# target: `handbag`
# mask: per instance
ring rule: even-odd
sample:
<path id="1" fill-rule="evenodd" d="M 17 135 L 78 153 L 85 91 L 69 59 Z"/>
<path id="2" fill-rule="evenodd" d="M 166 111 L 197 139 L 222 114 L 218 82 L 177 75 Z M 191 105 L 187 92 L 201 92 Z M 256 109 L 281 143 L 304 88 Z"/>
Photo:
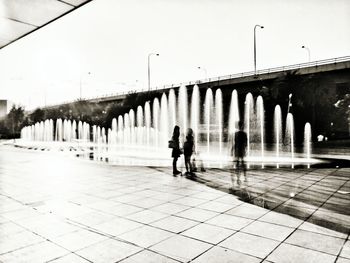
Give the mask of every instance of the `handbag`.
<path id="1" fill-rule="evenodd" d="M 169 140 L 168 143 L 168 148 L 174 148 L 175 146 L 174 141 L 173 140 Z"/>

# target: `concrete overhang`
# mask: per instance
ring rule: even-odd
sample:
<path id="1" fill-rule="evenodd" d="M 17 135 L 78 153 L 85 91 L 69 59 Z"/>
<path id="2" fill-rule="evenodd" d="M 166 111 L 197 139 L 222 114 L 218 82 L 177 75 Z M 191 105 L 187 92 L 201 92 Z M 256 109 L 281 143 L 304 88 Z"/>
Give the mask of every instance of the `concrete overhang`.
<path id="1" fill-rule="evenodd" d="M 0 49 L 5 47 L 27 35 L 43 27 L 93 0 L 0 0 Z"/>

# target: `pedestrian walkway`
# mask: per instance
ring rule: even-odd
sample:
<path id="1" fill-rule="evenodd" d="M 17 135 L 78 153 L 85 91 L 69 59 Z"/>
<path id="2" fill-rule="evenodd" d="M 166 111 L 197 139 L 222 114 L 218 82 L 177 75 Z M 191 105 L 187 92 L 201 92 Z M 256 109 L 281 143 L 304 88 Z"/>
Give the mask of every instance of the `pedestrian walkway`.
<path id="1" fill-rule="evenodd" d="M 327 217 L 333 213 L 348 218 L 348 210 L 334 209 L 332 205 L 341 203 L 344 208 L 349 200 L 349 177 L 349 169 L 330 170 L 248 170 L 248 181 L 233 185 L 233 195 L 228 190 L 232 185 L 230 173 L 215 168 L 198 174 L 198 181 L 179 176 L 172 177 L 170 168 L 126 166 L 114 166 L 66 156 L 62 153 L 17 149 L 7 146 L 0 146 L 0 261 L 7 262 L 198 262 L 350 262 L 349 221 L 341 227 L 334 228 L 313 223 L 313 216 Z M 304 203 L 309 214 L 303 217 L 285 214 L 278 209 L 283 203 L 294 207 Z M 293 182 L 298 182 L 293 199 L 290 193 Z M 310 203 L 307 197 L 317 192 L 316 199 Z M 329 209 L 332 213 L 322 214 Z M 279 206 L 274 200 L 280 200 Z M 257 206 L 260 201 L 263 207 Z"/>
<path id="2" fill-rule="evenodd" d="M 197 177 L 191 179 L 205 184 L 213 188 L 233 194 L 239 197 L 246 202 L 278 212 L 290 215 L 297 218 L 334 230 L 345 233 L 350 232 L 350 168 L 330 169 L 254 169 L 248 170 L 247 177 L 238 179 L 234 170 L 210 169 L 203 173 L 197 173 Z"/>

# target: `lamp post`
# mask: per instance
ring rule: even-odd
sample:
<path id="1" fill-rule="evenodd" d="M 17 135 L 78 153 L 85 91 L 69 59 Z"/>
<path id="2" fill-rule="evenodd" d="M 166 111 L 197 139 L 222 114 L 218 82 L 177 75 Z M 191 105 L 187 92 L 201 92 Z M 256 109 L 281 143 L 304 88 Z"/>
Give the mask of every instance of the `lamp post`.
<path id="1" fill-rule="evenodd" d="M 82 80 L 83 76 L 84 75 L 80 74 L 80 100 L 82 100 Z M 88 75 L 92 74 L 90 73 L 92 72 L 87 72 Z"/>
<path id="2" fill-rule="evenodd" d="M 206 80 L 207 78 L 207 70 L 204 68 L 199 66 L 197 67 L 199 70 L 203 70 L 205 75 Z"/>
<path id="3" fill-rule="evenodd" d="M 303 45 L 302 48 L 306 50 L 307 50 L 308 54 L 308 62 L 312 61 L 311 60 L 311 53 L 309 48 Z"/>
<path id="4" fill-rule="evenodd" d="M 262 29 L 265 27 L 260 25 L 255 25 L 254 28 L 254 73 L 256 76 L 256 28 L 258 27 Z"/>
<path id="5" fill-rule="evenodd" d="M 159 54 L 157 53 L 151 53 L 149 54 L 148 55 L 148 92 L 150 92 L 150 58 L 152 55 L 159 56 Z"/>

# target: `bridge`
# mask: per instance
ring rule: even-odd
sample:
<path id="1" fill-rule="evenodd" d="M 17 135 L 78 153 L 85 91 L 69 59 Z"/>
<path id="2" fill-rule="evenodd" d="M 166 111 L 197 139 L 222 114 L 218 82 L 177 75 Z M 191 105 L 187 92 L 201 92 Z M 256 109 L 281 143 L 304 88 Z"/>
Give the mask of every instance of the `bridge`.
<path id="1" fill-rule="evenodd" d="M 328 74 L 332 83 L 327 84 L 340 84 L 344 87 L 350 89 L 350 56 L 344 56 L 346 57 L 341 57 L 329 59 L 278 67 L 246 72 L 239 73 L 216 77 L 185 82 L 161 86 L 153 87 L 149 91 L 144 89 L 136 91 L 116 93 L 117 94 L 110 94 L 99 97 L 89 98 L 83 98 L 82 100 L 91 103 L 104 103 L 119 102 L 124 100 L 128 94 L 134 93 L 161 92 L 166 92 L 170 89 L 176 89 L 183 85 L 188 86 L 198 85 L 200 89 L 224 87 L 229 86 L 233 88 L 239 84 L 250 83 L 260 83 L 262 86 L 266 81 L 270 81 L 293 73 L 301 76 L 310 75 L 319 75 Z M 48 109 L 57 108 L 61 106 L 74 103 L 81 100 L 77 100 L 75 101 L 65 102 L 58 104 L 44 107 L 44 109 Z"/>

